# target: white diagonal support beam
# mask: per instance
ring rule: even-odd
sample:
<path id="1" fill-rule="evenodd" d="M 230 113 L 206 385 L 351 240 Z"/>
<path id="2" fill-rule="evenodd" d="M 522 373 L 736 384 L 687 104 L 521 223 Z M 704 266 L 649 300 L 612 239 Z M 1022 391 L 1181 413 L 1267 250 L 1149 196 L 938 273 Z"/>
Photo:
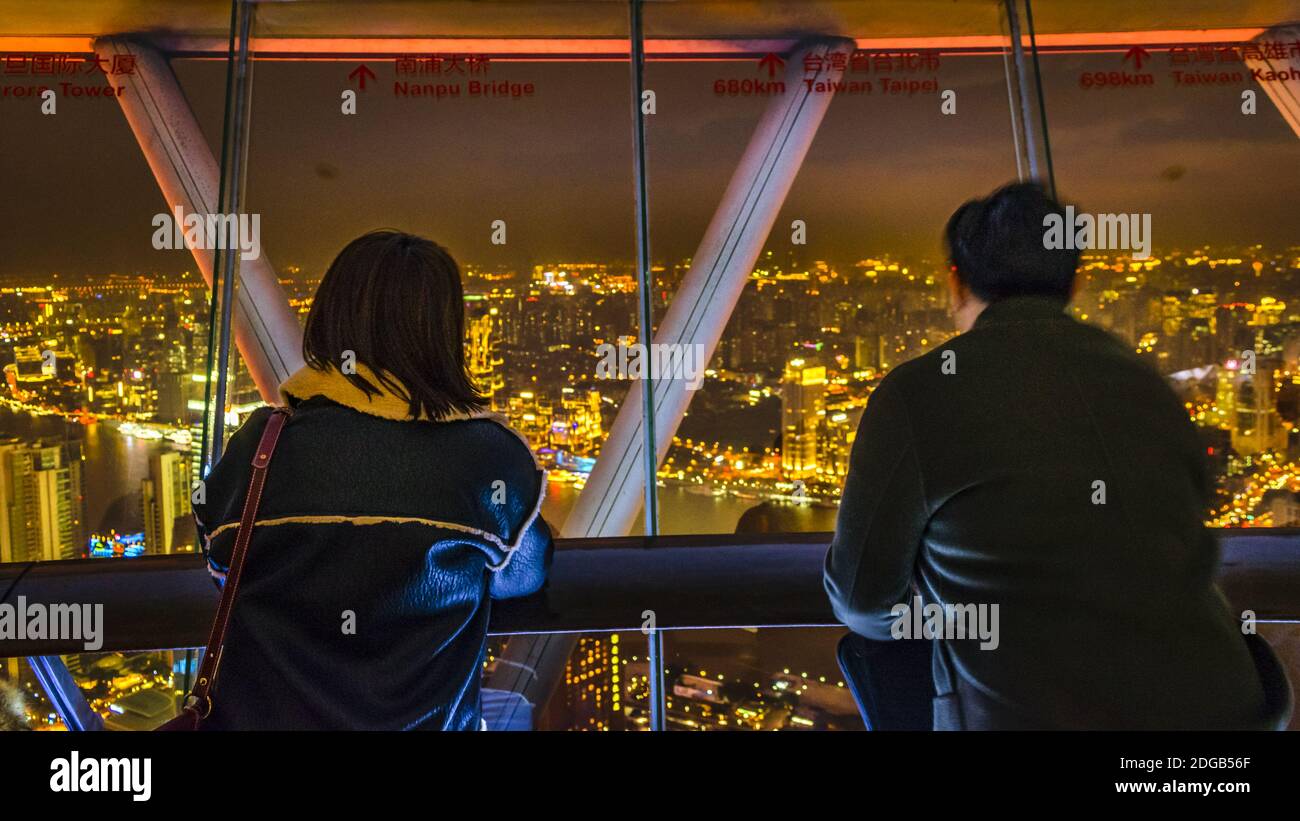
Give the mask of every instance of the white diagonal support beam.
<path id="1" fill-rule="evenodd" d="M 114 55 L 131 55 L 135 61 L 135 73 L 107 75 L 128 122 L 163 193 L 169 213 L 179 206 L 187 213 L 212 214 L 219 212 L 220 168 L 175 77 L 164 57 L 148 46 L 119 37 L 106 37 L 95 41 L 96 55 L 112 63 Z M 264 401 L 278 404 L 278 385 L 303 364 L 301 349 L 302 329 L 264 251 L 257 260 L 242 259 L 233 315 L 235 341 Z M 210 288 L 213 282 L 214 250 L 190 249 Z"/>

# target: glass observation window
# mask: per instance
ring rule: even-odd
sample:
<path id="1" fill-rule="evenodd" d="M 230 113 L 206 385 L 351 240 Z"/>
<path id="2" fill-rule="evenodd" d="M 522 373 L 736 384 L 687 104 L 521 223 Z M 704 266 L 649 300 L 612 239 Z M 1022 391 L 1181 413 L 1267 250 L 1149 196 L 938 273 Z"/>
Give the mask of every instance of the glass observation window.
<path id="1" fill-rule="evenodd" d="M 209 291 L 202 269 L 202 251 L 192 252 L 173 230 L 176 216 L 156 179 L 125 111 L 140 109 L 143 79 L 152 71 L 167 71 L 177 94 L 189 100 L 189 124 L 205 152 L 220 150 L 225 62 L 178 55 L 152 63 L 112 41 L 54 42 L 16 38 L 0 60 L 0 114 L 5 133 L 0 165 L 0 369 L 0 564 L 80 560 L 105 563 L 195 550 L 189 493 L 197 477 L 202 433 L 208 413 Z M 67 655 L 64 661 L 96 709 L 109 716 L 114 699 L 171 678 L 171 653 L 116 653 L 111 671 L 101 655 Z M 21 657 L 0 658 L 0 671 L 29 692 L 41 693 L 34 673 Z M 51 721 L 40 694 L 28 705 L 37 727 Z"/>

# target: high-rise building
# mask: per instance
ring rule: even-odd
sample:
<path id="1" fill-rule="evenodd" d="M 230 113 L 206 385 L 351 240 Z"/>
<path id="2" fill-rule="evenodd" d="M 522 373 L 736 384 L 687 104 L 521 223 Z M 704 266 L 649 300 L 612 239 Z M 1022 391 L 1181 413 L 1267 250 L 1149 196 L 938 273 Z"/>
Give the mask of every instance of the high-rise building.
<path id="1" fill-rule="evenodd" d="M 865 326 L 853 339 L 854 345 L 854 366 L 858 369 L 879 369 L 882 362 L 886 360 L 884 349 L 884 337 L 873 324 Z"/>
<path id="2" fill-rule="evenodd" d="M 620 635 L 615 634 L 584 636 L 580 638 L 566 665 L 562 692 L 556 694 L 554 707 L 563 707 L 564 717 L 553 717 L 560 725 L 580 730 L 600 731 L 626 728 L 623 699 L 623 661 L 620 656 Z"/>
<path id="3" fill-rule="evenodd" d="M 1264 452 L 1285 450 L 1286 444 L 1286 431 L 1282 424 L 1276 405 L 1274 373 L 1272 366 L 1260 361 L 1252 374 L 1240 374 L 1236 394 L 1235 421 L 1232 432 L 1232 447 L 1239 455 L 1248 456 Z"/>
<path id="4" fill-rule="evenodd" d="M 14 351 L 14 360 L 17 376 L 19 382 L 43 382 L 53 378 L 54 374 L 52 370 L 46 367 L 46 361 L 43 353 L 39 346 L 32 345 L 28 346 L 15 346 Z"/>
<path id="5" fill-rule="evenodd" d="M 146 551 L 153 554 L 172 554 L 176 549 L 175 523 L 190 514 L 189 488 L 190 484 L 190 460 L 183 454 L 171 451 L 154 454 L 150 460 L 150 474 L 141 483 L 142 506 Z"/>
<path id="6" fill-rule="evenodd" d="M 849 403 L 842 402 L 827 408 L 825 420 L 818 437 L 818 463 L 825 478 L 840 482 L 847 476 L 852 447 L 863 412 L 862 407 L 852 407 Z"/>
<path id="7" fill-rule="evenodd" d="M 81 446 L 78 442 L 48 443 L 40 442 L 30 443 L 11 438 L 0 443 L 0 562 L 43 561 L 81 557 L 85 547 L 84 529 L 85 507 Z"/>
<path id="8" fill-rule="evenodd" d="M 596 453 L 604 437 L 601 416 L 601 393 L 593 389 L 581 391 L 565 386 L 561 391 L 560 408 L 554 411 L 550 427 L 550 445 L 574 455 L 584 456 Z"/>
<path id="9" fill-rule="evenodd" d="M 156 375 L 156 383 L 157 397 L 154 412 L 155 420 L 168 423 L 179 423 L 188 419 L 187 407 L 189 375 L 183 373 L 163 372 Z"/>
<path id="10" fill-rule="evenodd" d="M 1237 395 L 1237 386 L 1240 364 L 1236 359 L 1231 359 L 1218 367 L 1216 378 L 1215 409 L 1214 421 L 1222 427 L 1230 429 L 1235 427 Z"/>
<path id="11" fill-rule="evenodd" d="M 526 438 L 533 447 L 549 445 L 550 427 L 552 416 L 552 404 L 534 391 L 529 390 L 510 396 L 504 404 L 509 423 Z"/>
<path id="12" fill-rule="evenodd" d="M 826 386 L 826 367 L 796 357 L 787 363 L 781 383 L 782 453 L 782 471 L 786 479 L 805 479 L 817 473 L 817 431 L 824 412 L 824 397 Z"/>
<path id="13" fill-rule="evenodd" d="M 469 321 L 468 366 L 469 371 L 476 385 L 485 398 L 487 406 L 495 408 L 496 394 L 504 388 L 503 366 L 504 362 L 497 349 L 497 339 L 498 309 L 492 308 L 486 313 Z"/>

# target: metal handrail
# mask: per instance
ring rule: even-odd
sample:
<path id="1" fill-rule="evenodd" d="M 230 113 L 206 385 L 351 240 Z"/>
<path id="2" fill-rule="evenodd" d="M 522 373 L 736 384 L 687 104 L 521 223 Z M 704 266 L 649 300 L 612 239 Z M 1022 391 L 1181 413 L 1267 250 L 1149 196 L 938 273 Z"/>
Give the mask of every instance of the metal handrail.
<path id="1" fill-rule="evenodd" d="M 494 635 L 641 630 L 651 610 L 657 628 L 671 630 L 747 627 L 837 626 L 821 584 L 823 560 L 830 533 L 798 533 L 559 539 L 546 588 L 530 597 L 493 603 L 490 630 Z M 15 603 L 20 595 L 29 604 L 88 603 L 104 605 L 104 651 L 152 650 L 203 646 L 218 596 L 199 555 L 179 554 L 114 560 L 99 559 L 0 564 L 0 602 Z M 1266 621 L 1300 621 L 1300 529 L 1260 529 L 1219 533 L 1223 556 L 1217 579 L 1233 606 Z M 87 652 L 79 640 L 0 641 L 0 657 Z"/>

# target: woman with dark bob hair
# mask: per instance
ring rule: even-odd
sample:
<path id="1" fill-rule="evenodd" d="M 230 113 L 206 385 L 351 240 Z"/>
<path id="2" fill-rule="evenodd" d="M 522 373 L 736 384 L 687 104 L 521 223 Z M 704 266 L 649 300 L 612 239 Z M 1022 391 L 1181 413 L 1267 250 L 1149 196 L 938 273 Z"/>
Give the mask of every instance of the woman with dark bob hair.
<path id="1" fill-rule="evenodd" d="M 526 441 L 485 408 L 466 368 L 464 307 L 459 269 L 446 250 L 426 239 L 393 231 L 376 231 L 350 242 L 326 270 L 307 319 L 303 347 L 306 365 L 281 385 L 282 402 L 291 410 L 269 463 L 234 603 L 210 697 L 200 708 L 203 729 L 480 729 L 480 684 L 491 600 L 527 595 L 542 587 L 552 550 L 551 531 L 538 515 L 546 481 Z M 212 574 L 225 584 L 260 440 L 274 410 L 263 407 L 239 429 L 204 483 L 204 500 L 194 508 Z"/>

